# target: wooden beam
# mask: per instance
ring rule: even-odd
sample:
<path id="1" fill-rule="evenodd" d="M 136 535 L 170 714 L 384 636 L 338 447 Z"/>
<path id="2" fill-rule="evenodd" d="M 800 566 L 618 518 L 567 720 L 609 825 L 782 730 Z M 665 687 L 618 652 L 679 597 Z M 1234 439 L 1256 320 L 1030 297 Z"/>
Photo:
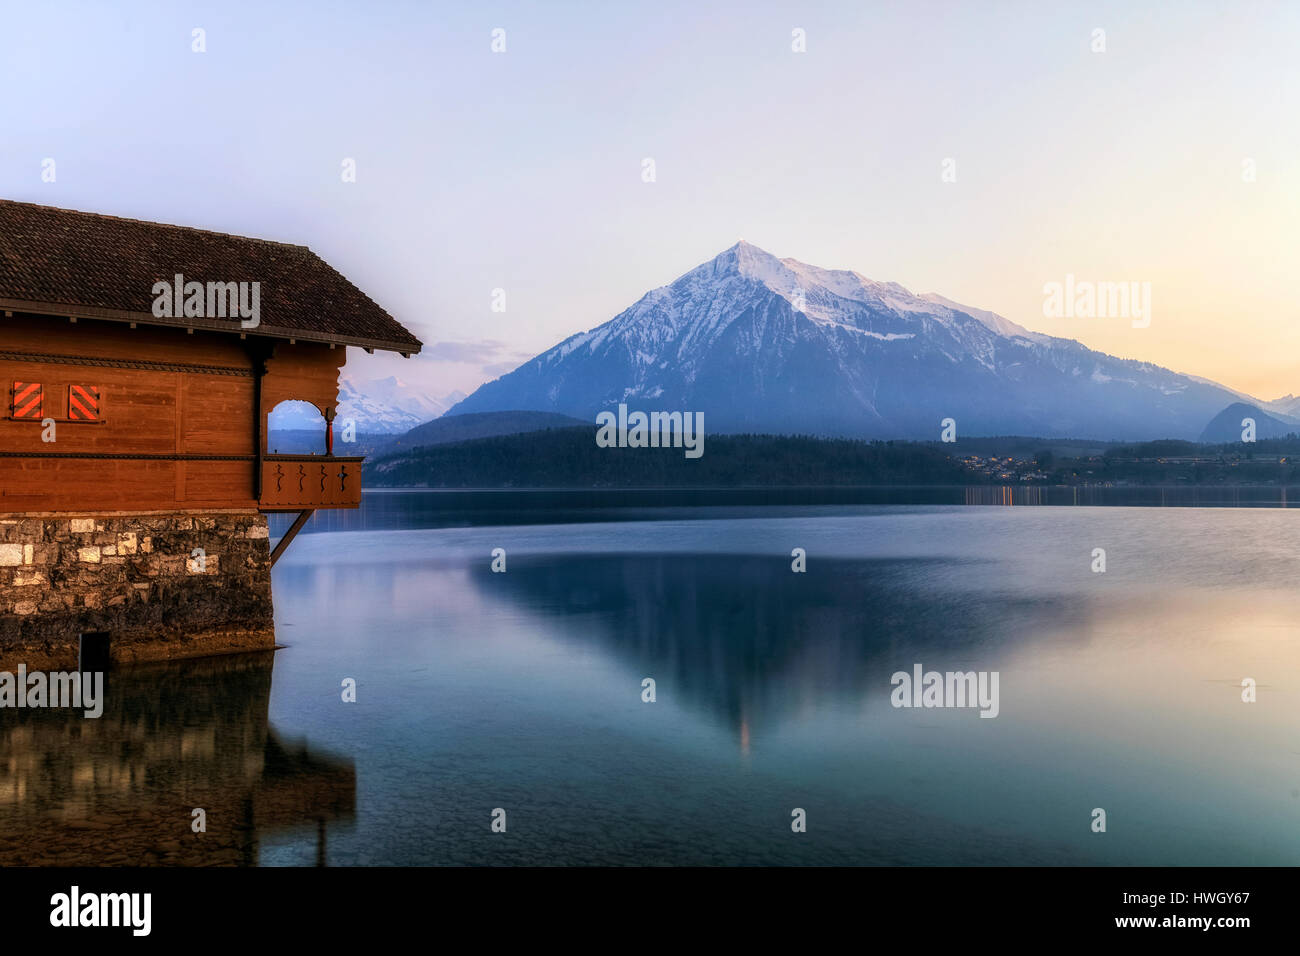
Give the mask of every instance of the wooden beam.
<path id="1" fill-rule="evenodd" d="M 256 340 L 245 347 L 252 361 L 254 382 L 253 405 L 253 431 L 255 440 L 254 487 L 254 498 L 260 501 L 263 491 L 263 462 L 266 451 L 268 422 L 268 413 L 263 407 L 263 398 L 264 378 L 267 373 L 267 359 L 273 351 L 273 346 L 268 346 L 266 342 Z"/>
<path id="2" fill-rule="evenodd" d="M 230 319 L 215 318 L 201 319 L 191 327 L 186 316 L 167 318 L 156 317 L 146 311 L 125 311 L 78 304 L 78 316 L 82 318 L 125 323 L 135 321 L 146 327 L 197 328 L 224 333 L 238 332 L 239 326 L 232 327 Z M 376 349 L 395 352 L 408 347 L 413 353 L 421 351 L 418 347 L 410 348 L 411 343 L 380 340 L 347 335 L 282 328 L 263 321 L 257 330 L 257 337 L 303 340 L 324 344 L 333 342 L 341 346 L 363 347 L 372 352 Z M 0 307 L 6 311 L 69 318 L 65 304 L 42 303 L 37 301 L 14 299 L 0 293 Z"/>
<path id="3" fill-rule="evenodd" d="M 301 529 L 314 513 L 315 508 L 301 511 L 298 516 L 276 545 L 270 556 L 272 568 Z"/>

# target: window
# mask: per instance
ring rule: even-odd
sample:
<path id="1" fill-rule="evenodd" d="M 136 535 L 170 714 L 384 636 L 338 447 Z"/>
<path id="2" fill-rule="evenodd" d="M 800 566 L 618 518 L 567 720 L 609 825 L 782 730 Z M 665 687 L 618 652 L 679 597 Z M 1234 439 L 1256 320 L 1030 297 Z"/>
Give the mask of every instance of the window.
<path id="1" fill-rule="evenodd" d="M 54 410 L 47 409 L 44 402 L 44 385 L 40 383 L 13 381 L 11 390 L 10 419 L 20 421 L 42 422 L 48 414 L 54 414 Z M 96 385 L 75 384 L 67 386 L 66 417 L 57 420 L 67 422 L 99 423 L 103 421 L 102 415 L 101 388 Z M 61 387 L 56 385 L 55 392 Z"/>
<path id="2" fill-rule="evenodd" d="M 43 416 L 43 386 L 39 383 L 14 382 L 12 391 L 11 414 L 12 418 L 26 420 L 41 420 Z"/>
<path id="3" fill-rule="evenodd" d="M 100 421 L 100 392 L 98 386 L 84 385 L 69 385 L 68 390 L 67 417 L 68 421 Z"/>

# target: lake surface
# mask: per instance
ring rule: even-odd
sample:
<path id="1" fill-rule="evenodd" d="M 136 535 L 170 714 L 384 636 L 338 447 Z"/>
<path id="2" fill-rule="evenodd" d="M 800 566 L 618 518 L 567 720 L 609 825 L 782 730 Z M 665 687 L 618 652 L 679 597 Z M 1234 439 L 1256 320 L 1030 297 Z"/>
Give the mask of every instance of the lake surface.
<path id="1" fill-rule="evenodd" d="M 1285 509 L 964 507 L 947 505 L 708 505 L 590 511 L 561 501 L 548 523 L 489 524 L 479 509 L 448 505 L 444 492 L 370 495 L 360 514 L 327 516 L 294 542 L 273 573 L 279 652 L 117 671 L 100 722 L 30 710 L 0 733 L 0 842 L 38 827 L 63 862 L 198 862 L 260 864 L 1143 864 L 1292 865 L 1300 861 L 1300 515 Z M 894 708 L 890 675 L 923 670 L 999 673 L 999 716 L 986 720 L 973 708 Z M 191 807 L 206 807 L 209 834 L 190 834 Z M 1257 703 L 1242 702 L 1242 678 L 1256 681 Z M 1094 807 L 1106 810 L 1106 833 L 1091 832 Z M 792 572 L 792 548 L 806 550 L 806 572 Z M 793 809 L 806 811 L 807 832 L 791 832 Z M 493 809 L 505 809 L 506 833 L 492 833 Z M 356 703 L 340 699 L 344 679 L 356 680 Z M 490 570 L 496 548 L 506 551 L 506 572 Z M 655 702 L 642 701 L 642 679 L 655 680 Z M 1096 548 L 1105 549 L 1106 572 L 1093 572 Z"/>

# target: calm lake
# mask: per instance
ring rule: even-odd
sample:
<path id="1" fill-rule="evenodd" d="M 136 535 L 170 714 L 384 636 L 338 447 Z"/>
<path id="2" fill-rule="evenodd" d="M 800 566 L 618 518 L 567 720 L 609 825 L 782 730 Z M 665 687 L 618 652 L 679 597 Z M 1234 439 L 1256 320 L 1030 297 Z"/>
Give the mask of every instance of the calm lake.
<path id="1" fill-rule="evenodd" d="M 1285 508 L 965 507 L 960 504 L 673 504 L 653 508 L 631 494 L 598 502 L 559 493 L 540 508 L 504 493 L 370 492 L 360 513 L 318 515 L 273 572 L 279 652 L 115 671 L 100 721 L 49 712 L 6 712 L 0 735 L 0 861 L 81 863 L 404 864 L 1128 864 L 1293 865 L 1300 860 L 1300 516 Z M 890 675 L 923 670 L 999 673 L 999 715 L 984 720 L 975 708 L 894 708 Z M 194 807 L 206 809 L 208 834 L 190 833 Z M 1106 810 L 1106 833 L 1092 832 L 1094 807 Z M 1242 702 L 1244 677 L 1256 681 L 1257 702 Z M 792 572 L 792 549 L 806 551 L 806 572 Z M 806 811 L 806 833 L 791 832 L 794 809 Z M 344 679 L 356 680 L 356 703 L 341 700 Z M 506 833 L 491 831 L 494 809 L 505 809 Z M 493 549 L 505 549 L 506 572 L 492 572 Z M 655 702 L 642 701 L 643 679 L 655 681 Z"/>

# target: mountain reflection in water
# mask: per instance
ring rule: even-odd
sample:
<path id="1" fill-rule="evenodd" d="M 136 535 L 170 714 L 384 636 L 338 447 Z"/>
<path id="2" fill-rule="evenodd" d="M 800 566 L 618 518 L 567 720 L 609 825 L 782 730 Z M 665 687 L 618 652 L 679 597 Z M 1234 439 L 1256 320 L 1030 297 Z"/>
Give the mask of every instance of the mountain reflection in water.
<path id="1" fill-rule="evenodd" d="M 1300 840 L 1289 825 L 1300 805 L 1300 772 L 1292 742 L 1300 663 L 1294 641 L 1300 559 L 1292 509 L 853 507 L 667 518 L 662 509 L 539 525 L 426 527 L 442 495 L 386 495 L 379 530 L 303 535 L 276 569 L 279 651 L 273 712 L 279 721 L 355 755 L 360 780 L 356 826 L 330 843 L 330 862 L 405 864 L 1285 864 L 1300 858 Z M 1001 713 L 988 721 L 969 708 L 893 709 L 890 675 L 918 664 L 938 671 L 999 672 Z M 339 677 L 358 678 L 358 704 L 337 705 Z M 488 824 L 493 807 L 508 809 L 509 832 L 495 835 Z M 1094 807 L 1107 809 L 1112 832 L 1091 832 Z M 808 810 L 808 832 L 791 834 L 791 809 Z M 1243 704 L 1241 680 L 1259 681 L 1259 704 Z M 791 571 L 793 546 L 807 549 L 807 573 Z M 1095 547 L 1108 551 L 1108 573 L 1092 571 Z M 490 570 L 497 547 L 509 554 L 506 573 Z M 641 701 L 646 677 L 656 680 L 656 703 Z"/>
<path id="2" fill-rule="evenodd" d="M 1300 857 L 1300 759 L 1293 739 L 1300 698 L 1300 560 L 1295 509 L 873 507 L 602 509 L 541 524 L 492 526 L 489 515 L 447 516 L 439 493 L 382 495 L 357 530 L 300 536 L 275 568 L 277 635 L 285 649 L 259 659 L 230 658 L 113 673 L 101 721 L 58 712 L 0 712 L 0 862 L 161 862 L 364 865 L 990 865 L 1293 865 Z M 893 708 L 890 675 L 920 665 L 927 670 L 1000 673 L 1000 714 L 987 720 L 970 708 Z M 349 759 L 345 765 L 281 745 L 267 719 L 283 732 L 325 743 Z M 192 808 L 208 810 L 208 834 L 190 833 Z M 340 701 L 340 679 L 357 680 L 356 703 Z M 1109 832 L 1091 831 L 1093 808 L 1107 810 Z M 807 833 L 790 831 L 792 809 L 807 811 Z M 793 547 L 807 550 L 807 572 L 791 570 Z M 507 810 L 508 832 L 491 831 L 494 808 Z M 505 574 L 490 570 L 495 548 L 509 555 Z M 1242 702 L 1245 678 L 1258 682 L 1258 702 Z M 1094 548 L 1108 553 L 1107 573 L 1093 572 Z M 644 678 L 656 680 L 656 702 L 642 702 Z"/>
<path id="3" fill-rule="evenodd" d="M 852 707 L 889 687 L 890 674 L 914 659 L 991 670 L 1011 657 L 1019 643 L 1042 632 L 1045 621 L 1086 626 L 1091 616 L 1086 602 L 1060 595 L 1033 598 L 1008 593 L 975 594 L 917 588 L 914 583 L 928 576 L 959 573 L 964 561 L 911 559 L 890 561 L 819 560 L 814 574 L 791 573 L 788 560 L 750 555 L 606 554 L 519 558 L 510 568 L 510 588 L 482 565 L 469 578 L 484 599 L 514 602 L 521 613 L 543 606 L 550 615 L 583 621 L 583 642 L 625 667 L 652 675 L 682 703 L 733 732 L 742 744 L 769 729 L 776 729 L 813 703 Z"/>

